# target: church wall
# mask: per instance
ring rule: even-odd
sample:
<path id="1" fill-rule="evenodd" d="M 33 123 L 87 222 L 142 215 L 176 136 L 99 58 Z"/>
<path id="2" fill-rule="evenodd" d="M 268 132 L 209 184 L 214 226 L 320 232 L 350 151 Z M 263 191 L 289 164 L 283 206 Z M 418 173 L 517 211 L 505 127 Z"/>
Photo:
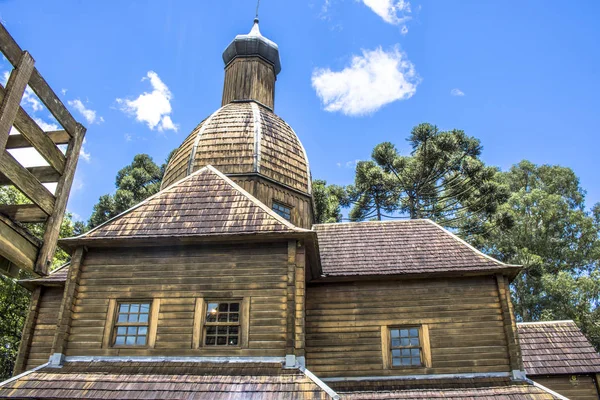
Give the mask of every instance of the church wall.
<path id="1" fill-rule="evenodd" d="M 35 309 L 29 310 L 32 314 L 29 318 L 33 319 L 31 322 L 32 326 L 29 335 L 25 335 L 30 342 L 27 349 L 21 349 L 19 356 L 23 360 L 17 360 L 18 366 L 14 373 L 19 373 L 33 368 L 48 362 L 50 355 L 58 320 L 58 316 L 63 296 L 64 287 L 41 287 L 35 290 L 40 290 L 39 297 L 36 304 L 31 305 Z"/>
<path id="2" fill-rule="evenodd" d="M 509 372 L 510 368 L 507 342 L 496 279 L 492 276 L 452 279 L 430 279 L 316 284 L 307 286 L 306 317 L 306 366 L 320 378 L 350 376 L 383 376 L 398 375 Z M 388 326 L 427 326 L 428 337 L 428 367 L 390 368 L 382 336 Z"/>
<path id="3" fill-rule="evenodd" d="M 296 192 L 262 178 L 251 176 L 232 176 L 231 179 L 240 186 L 266 205 L 267 207 L 272 208 L 274 200 L 283 204 L 291 207 L 291 223 L 302 228 L 311 229 L 313 217 L 311 200 L 307 195 L 302 195 Z"/>
<path id="4" fill-rule="evenodd" d="M 282 356 L 286 354 L 286 332 L 288 300 L 288 242 L 273 244 L 171 247 L 167 248 L 90 249 L 83 262 L 66 351 L 66 356 L 87 355 L 114 356 L 118 355 L 207 356 Z M 241 322 L 247 344 L 241 348 L 207 348 L 200 345 L 198 335 L 199 311 L 204 301 L 239 299 L 248 307 L 248 317 Z M 157 321 L 154 345 L 142 348 L 114 348 L 109 341 L 111 319 L 114 314 L 115 301 L 154 299 L 153 310 Z M 158 299 L 159 307 L 154 309 Z"/>
<path id="5" fill-rule="evenodd" d="M 570 399 L 577 400 L 595 400 L 599 399 L 598 387 L 595 380 L 594 376 L 590 375 L 554 375 L 552 376 L 527 376 L 532 380 Z"/>

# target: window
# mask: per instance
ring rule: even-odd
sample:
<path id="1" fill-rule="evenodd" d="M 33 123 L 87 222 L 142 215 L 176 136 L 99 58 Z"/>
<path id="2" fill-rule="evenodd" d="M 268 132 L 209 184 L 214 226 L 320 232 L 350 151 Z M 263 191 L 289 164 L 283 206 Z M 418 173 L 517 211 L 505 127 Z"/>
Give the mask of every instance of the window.
<path id="1" fill-rule="evenodd" d="M 275 212 L 288 221 L 291 220 L 291 209 L 290 207 L 277 202 L 273 201 L 273 205 L 272 208 Z"/>
<path id="2" fill-rule="evenodd" d="M 383 363 L 385 368 L 393 369 L 412 368 L 431 368 L 431 351 L 429 341 L 429 331 L 427 325 L 402 325 L 400 326 L 382 326 L 381 329 Z"/>
<path id="3" fill-rule="evenodd" d="M 117 316 L 114 325 L 114 339 L 113 344 L 116 346 L 146 346 L 148 342 L 148 336 L 151 302 L 146 302 L 127 303 L 123 302 L 118 304 Z"/>
<path id="4" fill-rule="evenodd" d="M 422 350 L 420 336 L 418 327 L 405 327 L 401 328 L 390 328 L 392 360 L 392 367 L 422 366 Z"/>
<path id="5" fill-rule="evenodd" d="M 206 317 L 204 327 L 204 346 L 240 346 L 241 327 L 240 323 L 241 301 L 223 302 L 208 302 L 206 309 Z"/>

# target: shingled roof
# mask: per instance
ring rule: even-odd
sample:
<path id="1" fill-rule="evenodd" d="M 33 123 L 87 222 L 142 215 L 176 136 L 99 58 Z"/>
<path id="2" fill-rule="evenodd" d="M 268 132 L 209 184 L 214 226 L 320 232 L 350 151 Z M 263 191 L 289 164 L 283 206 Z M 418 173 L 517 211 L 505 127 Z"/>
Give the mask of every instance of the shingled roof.
<path id="1" fill-rule="evenodd" d="M 317 232 L 323 272 L 327 276 L 399 275 L 450 272 L 476 272 L 509 269 L 515 274 L 519 271 L 520 267 L 505 264 L 482 253 L 442 227 L 429 220 L 405 220 L 401 221 L 387 221 L 314 225 L 313 229 Z"/>
<path id="2" fill-rule="evenodd" d="M 62 286 L 66 281 L 69 269 L 70 263 L 66 263 L 53 271 L 48 275 L 37 278 L 25 279 L 20 280 L 19 283 L 25 287 L 33 290 L 35 286 L 39 285 L 50 286 Z"/>
<path id="3" fill-rule="evenodd" d="M 105 223 L 81 236 L 62 240 L 64 245 L 82 240 L 91 240 L 114 238 L 149 238 L 246 235 L 260 233 L 288 233 L 311 232 L 295 226 L 274 212 L 220 172 L 208 165 Z"/>
<path id="4" fill-rule="evenodd" d="M 442 388 L 438 389 L 406 390 L 366 392 L 340 393 L 341 399 L 356 400 L 373 400 L 378 399 L 382 400 L 419 399 L 465 399 L 496 400 L 494 399 L 523 400 L 528 399 L 535 400 L 558 399 L 563 399 L 565 398 L 556 396 L 551 392 L 530 384 L 515 384 L 510 386 L 465 388 L 455 389 L 446 389 Z"/>
<path id="5" fill-rule="evenodd" d="M 592 373 L 600 373 L 600 356 L 573 321 L 550 321 L 546 322 L 521 323 L 517 325 L 525 372 L 529 375 L 567 374 Z"/>
<path id="6" fill-rule="evenodd" d="M 0 384 L 0 398 L 41 399 L 49 398 L 72 399 L 184 399 L 198 398 L 215 400 L 236 399 L 257 399 L 325 400 L 333 398 L 334 392 L 325 386 L 327 391 L 299 369 L 283 369 L 281 363 L 263 363 L 259 364 L 241 363 L 139 362 L 77 362 L 65 364 L 62 368 L 44 367 Z"/>

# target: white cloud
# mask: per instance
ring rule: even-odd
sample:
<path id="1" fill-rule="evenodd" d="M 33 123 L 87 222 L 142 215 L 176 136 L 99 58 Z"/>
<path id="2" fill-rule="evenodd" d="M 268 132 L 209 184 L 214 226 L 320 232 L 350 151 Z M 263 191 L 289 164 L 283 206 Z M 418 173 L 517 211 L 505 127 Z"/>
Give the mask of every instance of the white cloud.
<path id="1" fill-rule="evenodd" d="M 61 92 L 63 96 L 66 95 L 66 94 L 68 90 L 63 88 L 61 91 Z"/>
<path id="2" fill-rule="evenodd" d="M 395 25 L 402 25 L 411 19 L 411 6 L 409 1 L 403 0 L 362 0 L 364 4 L 383 19 L 387 23 Z M 402 33 L 405 34 L 408 30 L 405 24 L 402 29 Z"/>
<path id="3" fill-rule="evenodd" d="M 76 99 L 71 101 L 68 101 L 68 105 L 72 107 L 80 113 L 86 120 L 89 124 L 93 124 L 97 119 L 96 115 L 96 111 L 91 109 L 86 108 L 86 107 L 80 99 Z M 98 120 L 98 123 L 105 121 L 101 116 Z"/>
<path id="4" fill-rule="evenodd" d="M 373 113 L 385 105 L 394 101 L 407 99 L 413 96 L 420 81 L 413 65 L 401 51 L 396 47 L 387 52 L 380 47 L 372 51 L 363 50 L 362 56 L 353 56 L 350 66 L 338 71 L 321 68 L 314 70 L 312 78 L 312 85 L 327 111 L 332 112 L 340 111 L 346 115 L 357 116 Z"/>
<path id="5" fill-rule="evenodd" d="M 34 120 L 42 130 L 46 132 L 51 131 L 55 131 L 61 129 L 58 124 L 46 122 L 39 118 L 35 117 L 34 116 Z"/>
<path id="6" fill-rule="evenodd" d="M 80 158 L 89 163 L 91 162 L 91 155 L 88 151 L 87 153 L 84 146 L 86 143 L 86 139 L 84 138 L 80 151 L 80 155 L 79 153 Z"/>
<path id="7" fill-rule="evenodd" d="M 134 100 L 130 100 L 118 98 L 115 100 L 120 104 L 121 110 L 135 117 L 137 121 L 146 123 L 151 130 L 158 129 L 159 131 L 170 130 L 178 131 L 178 127 L 172 120 L 170 116 L 172 109 L 171 104 L 172 94 L 167 86 L 154 71 L 149 71 L 142 81 L 149 80 L 153 90 L 151 93 L 145 92 L 140 95 Z"/>
<path id="8" fill-rule="evenodd" d="M 455 88 L 451 90 L 450 94 L 453 96 L 464 96 L 465 94 L 464 92 L 457 88 Z"/>

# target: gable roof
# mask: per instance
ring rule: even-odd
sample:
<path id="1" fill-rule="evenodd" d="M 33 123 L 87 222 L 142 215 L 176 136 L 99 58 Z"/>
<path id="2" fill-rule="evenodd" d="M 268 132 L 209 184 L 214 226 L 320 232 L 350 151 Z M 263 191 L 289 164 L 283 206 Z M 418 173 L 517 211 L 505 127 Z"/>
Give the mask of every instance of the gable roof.
<path id="1" fill-rule="evenodd" d="M 327 276 L 403 275 L 410 274 L 496 271 L 502 269 L 510 269 L 515 275 L 520 270 L 519 266 L 505 264 L 482 253 L 455 235 L 429 220 L 417 220 L 387 221 L 331 224 L 320 224 L 313 227 L 316 232 L 320 250 L 323 273 Z"/>
<path id="2" fill-rule="evenodd" d="M 573 321 L 546 321 L 548 322 L 517 323 L 520 344 L 525 371 L 529 375 L 564 374 L 593 373 L 600 373 L 600 356 Z"/>
<path id="3" fill-rule="evenodd" d="M 89 398 L 100 399 L 137 399 L 146 398 L 161 399 L 202 398 L 219 400 L 243 398 L 262 399 L 324 400 L 338 397 L 329 393 L 301 369 L 283 369 L 281 363 L 218 363 L 174 362 L 70 362 L 59 368 L 43 367 L 4 382 L 0 384 L 0 398 L 50 398 L 73 399 Z"/>
<path id="4" fill-rule="evenodd" d="M 210 236 L 243 235 L 262 233 L 295 233 L 311 231 L 295 226 L 274 212 L 212 166 L 206 166 L 103 224 L 80 236 L 62 240 L 61 244 L 67 244 L 83 240 L 90 241 L 100 239 L 187 237 Z"/>

